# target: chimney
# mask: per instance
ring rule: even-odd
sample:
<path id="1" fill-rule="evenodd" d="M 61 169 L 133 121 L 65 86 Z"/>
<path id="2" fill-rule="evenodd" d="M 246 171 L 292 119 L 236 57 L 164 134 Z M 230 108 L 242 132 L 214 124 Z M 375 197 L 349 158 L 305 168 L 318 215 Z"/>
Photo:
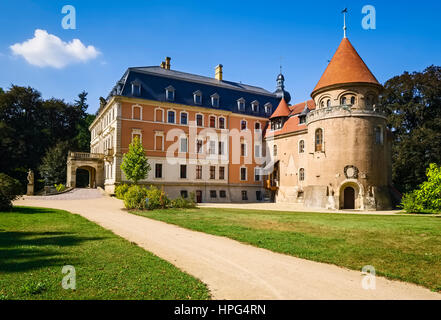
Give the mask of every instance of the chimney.
<path id="1" fill-rule="evenodd" d="M 161 62 L 160 67 L 164 69 L 165 69 L 165 62 Z"/>
<path id="2" fill-rule="evenodd" d="M 166 57 L 165 60 L 165 68 L 166 70 L 170 70 L 170 62 L 171 58 L 170 57 Z"/>
<path id="3" fill-rule="evenodd" d="M 215 79 L 220 80 L 218 81 L 222 81 L 223 77 L 223 73 L 222 70 L 223 66 L 222 64 L 218 64 L 215 68 Z"/>

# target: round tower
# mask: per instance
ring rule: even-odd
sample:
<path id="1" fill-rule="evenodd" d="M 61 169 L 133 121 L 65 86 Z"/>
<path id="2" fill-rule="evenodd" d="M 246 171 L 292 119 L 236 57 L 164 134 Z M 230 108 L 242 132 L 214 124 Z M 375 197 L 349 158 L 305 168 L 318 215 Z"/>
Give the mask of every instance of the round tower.
<path id="1" fill-rule="evenodd" d="M 391 198 L 389 188 L 391 184 L 391 148 L 386 125 L 386 116 L 378 105 L 378 98 L 382 87 L 358 54 L 346 36 L 340 44 L 336 52 L 318 83 L 311 94 L 317 108 L 307 115 L 308 139 L 311 161 L 308 162 L 308 171 L 305 177 L 305 205 L 313 207 L 325 207 L 339 209 L 383 210 L 391 208 Z"/>

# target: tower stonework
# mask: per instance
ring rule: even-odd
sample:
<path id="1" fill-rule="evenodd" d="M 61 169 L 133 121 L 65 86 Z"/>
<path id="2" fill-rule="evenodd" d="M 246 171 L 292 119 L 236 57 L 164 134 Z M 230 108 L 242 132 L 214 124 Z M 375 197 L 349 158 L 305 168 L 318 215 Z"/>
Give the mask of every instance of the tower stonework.
<path id="1" fill-rule="evenodd" d="M 344 38 L 331 61 L 311 95 L 313 100 L 290 107 L 292 113 L 284 120 L 285 126 L 279 130 L 269 130 L 265 138 L 267 143 L 276 145 L 273 149 L 284 150 L 272 159 L 276 166 L 273 175 L 278 177 L 277 185 L 272 190 L 275 202 L 303 202 L 305 207 L 336 209 L 384 210 L 392 207 L 389 189 L 391 185 L 391 141 L 386 124 L 386 116 L 379 106 L 378 101 L 382 87 L 355 50 L 347 38 Z"/>

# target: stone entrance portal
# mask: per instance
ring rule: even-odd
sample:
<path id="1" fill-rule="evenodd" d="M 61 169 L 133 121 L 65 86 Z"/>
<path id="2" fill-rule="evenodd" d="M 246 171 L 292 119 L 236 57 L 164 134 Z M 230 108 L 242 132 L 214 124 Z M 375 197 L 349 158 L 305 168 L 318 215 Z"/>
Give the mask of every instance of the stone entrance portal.
<path id="1" fill-rule="evenodd" d="M 355 189 L 349 186 L 344 189 L 344 209 L 355 209 Z"/>
<path id="2" fill-rule="evenodd" d="M 86 170 L 88 173 L 88 184 L 86 187 L 95 188 L 99 186 L 104 188 L 104 155 L 100 154 L 96 154 L 77 152 L 69 152 L 67 162 L 67 187 L 71 187 L 73 188 L 77 187 L 77 175 L 78 169 L 82 170 Z M 84 183 L 81 183 L 81 187 L 85 187 Z"/>

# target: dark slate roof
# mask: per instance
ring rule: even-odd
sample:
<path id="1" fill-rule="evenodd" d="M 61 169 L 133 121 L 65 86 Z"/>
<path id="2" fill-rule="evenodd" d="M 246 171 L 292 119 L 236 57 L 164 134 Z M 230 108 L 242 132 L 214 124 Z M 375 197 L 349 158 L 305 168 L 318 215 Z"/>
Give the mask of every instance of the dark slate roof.
<path id="1" fill-rule="evenodd" d="M 268 118 L 280 102 L 276 95 L 262 88 L 224 80 L 220 81 L 212 78 L 171 70 L 164 69 L 160 67 L 153 66 L 151 67 L 136 67 L 128 69 L 112 90 L 108 98 L 115 95 L 120 96 L 142 98 L 151 100 L 175 103 L 215 109 L 227 110 L 237 113 L 259 116 Z M 167 101 L 165 96 L 166 88 L 170 86 L 175 89 L 175 97 L 174 101 Z M 132 93 L 132 83 L 141 84 L 141 96 L 135 96 Z M 211 96 L 216 93 L 219 95 L 219 107 L 215 108 L 211 106 Z M 202 92 L 202 105 L 195 104 L 193 94 L 198 91 Z M 241 98 L 245 99 L 245 111 L 239 111 L 237 101 Z M 253 112 L 251 108 L 251 103 L 255 101 L 259 101 L 259 112 Z M 265 114 L 264 107 L 266 103 L 271 103 L 272 109 L 269 114 Z"/>

